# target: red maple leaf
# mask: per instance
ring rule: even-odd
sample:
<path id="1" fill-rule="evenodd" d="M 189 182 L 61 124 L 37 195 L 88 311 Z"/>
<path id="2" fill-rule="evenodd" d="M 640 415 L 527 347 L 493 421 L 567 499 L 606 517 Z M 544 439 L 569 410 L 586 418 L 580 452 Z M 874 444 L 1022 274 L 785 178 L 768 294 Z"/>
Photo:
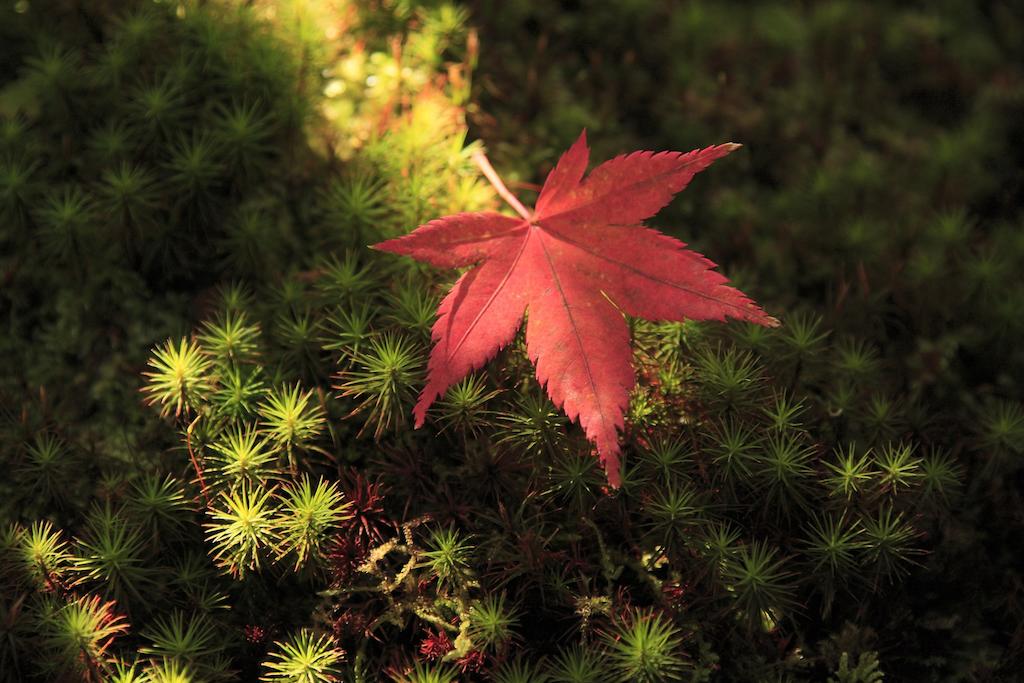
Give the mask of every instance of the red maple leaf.
<path id="1" fill-rule="evenodd" d="M 442 268 L 473 267 L 461 276 L 439 306 L 427 382 L 414 409 L 417 428 L 423 425 L 428 407 L 453 384 L 482 365 L 512 340 L 527 312 L 526 343 L 537 377 L 554 403 L 582 425 L 588 438 L 595 444 L 611 485 L 619 486 L 619 431 L 635 380 L 629 334 L 623 313 L 651 320 L 701 320 L 735 318 L 770 326 L 779 324 L 713 269 L 716 265 L 677 240 L 643 226 L 642 221 L 655 214 L 700 171 L 740 146 L 730 143 L 684 153 L 642 151 L 620 156 L 598 166 L 584 180 L 589 154 L 584 132 L 549 174 L 532 213 L 510 194 L 482 156 L 477 160 L 499 192 L 521 214 L 518 219 L 493 212 L 463 213 L 432 220 L 408 235 L 373 245 L 377 249 L 410 256 Z"/>

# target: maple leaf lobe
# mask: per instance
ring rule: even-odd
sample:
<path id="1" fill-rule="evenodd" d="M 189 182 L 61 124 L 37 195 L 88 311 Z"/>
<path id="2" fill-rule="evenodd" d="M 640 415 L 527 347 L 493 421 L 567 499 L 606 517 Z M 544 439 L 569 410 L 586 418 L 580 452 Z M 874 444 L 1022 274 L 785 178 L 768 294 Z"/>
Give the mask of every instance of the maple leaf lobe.
<path id="1" fill-rule="evenodd" d="M 377 249 L 413 257 L 440 267 L 473 267 L 462 275 L 441 302 L 432 332 L 434 344 L 428 365 L 428 381 L 414 409 L 417 428 L 424 423 L 427 409 L 447 388 L 486 362 L 513 339 L 527 311 L 526 346 L 538 379 L 556 406 L 581 425 L 598 452 L 612 486 L 619 486 L 619 433 L 635 380 L 628 329 L 623 313 L 654 320 L 724 320 L 732 318 L 770 326 L 779 324 L 714 269 L 715 264 L 675 239 L 642 225 L 642 221 L 658 212 L 702 170 L 740 146 L 732 142 L 687 152 L 634 152 L 605 161 L 584 177 L 589 160 L 585 130 L 549 173 L 529 221 L 491 212 L 457 214 L 431 221 L 410 234 L 375 245 Z"/>
<path id="2" fill-rule="evenodd" d="M 589 160 L 589 150 L 586 140 L 586 130 L 584 129 L 577 140 L 561 157 L 546 179 L 536 203 L 534 212 L 535 216 L 550 213 L 553 206 L 557 206 L 563 195 L 581 182 Z"/>

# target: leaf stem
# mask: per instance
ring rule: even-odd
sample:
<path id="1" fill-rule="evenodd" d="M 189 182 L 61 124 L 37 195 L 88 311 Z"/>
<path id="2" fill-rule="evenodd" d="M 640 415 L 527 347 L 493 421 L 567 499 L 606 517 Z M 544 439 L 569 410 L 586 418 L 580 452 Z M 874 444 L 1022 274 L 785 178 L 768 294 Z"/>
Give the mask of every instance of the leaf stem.
<path id="1" fill-rule="evenodd" d="M 532 218 L 532 214 L 508 189 L 496 172 L 486 156 L 482 151 L 475 151 L 472 156 L 473 160 L 481 170 L 501 197 L 521 216 L 529 222 Z"/>

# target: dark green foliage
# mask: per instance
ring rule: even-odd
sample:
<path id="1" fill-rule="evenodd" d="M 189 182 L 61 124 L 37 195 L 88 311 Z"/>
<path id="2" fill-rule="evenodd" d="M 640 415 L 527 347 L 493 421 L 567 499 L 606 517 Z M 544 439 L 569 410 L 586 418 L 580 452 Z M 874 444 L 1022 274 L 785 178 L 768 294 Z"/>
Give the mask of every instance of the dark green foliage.
<path id="1" fill-rule="evenodd" d="M 507 604 L 505 594 L 487 596 L 471 606 L 468 613 L 469 628 L 467 634 L 477 648 L 484 651 L 501 652 L 507 651 L 514 641 L 520 639 L 516 629 L 519 623 L 519 611 Z"/>
<path id="2" fill-rule="evenodd" d="M 287 642 L 276 643 L 278 651 L 270 653 L 270 658 L 263 663 L 267 672 L 262 681 L 292 681 L 304 683 L 329 683 L 339 680 L 340 664 L 344 659 L 345 655 L 344 651 L 334 646 L 333 639 L 326 635 L 315 636 L 309 630 L 303 630 L 289 638 Z"/>
<path id="3" fill-rule="evenodd" d="M 607 678 L 607 674 L 604 664 L 603 659 L 596 649 L 587 648 L 579 644 L 574 644 L 566 648 L 559 650 L 550 663 L 548 670 L 552 683 L 576 683 L 599 682 Z"/>
<path id="4" fill-rule="evenodd" d="M 611 680 L 624 681 L 636 681 L 640 683 L 657 683 L 678 680 L 682 675 L 684 663 L 679 654 L 681 643 L 678 630 L 658 615 L 637 612 L 629 615 L 608 634 L 608 659 L 612 669 Z"/>
<path id="5" fill-rule="evenodd" d="M 869 652 L 861 654 L 855 665 L 851 665 L 849 653 L 844 652 L 840 658 L 839 665 L 834 677 L 829 677 L 828 683 L 879 683 L 884 680 L 884 674 L 880 671 L 877 653 Z"/>
<path id="6" fill-rule="evenodd" d="M 467 540 L 460 538 L 460 533 L 452 529 L 444 529 L 432 531 L 426 543 L 426 549 L 423 553 L 424 559 L 431 572 L 439 582 L 457 585 L 466 580 L 471 574 L 472 549 Z"/>
<path id="7" fill-rule="evenodd" d="M 369 340 L 364 351 L 352 356 L 351 369 L 342 372 L 337 388 L 347 397 L 352 397 L 359 401 L 354 413 L 366 413 L 364 429 L 372 426 L 375 438 L 379 438 L 385 430 L 406 424 L 415 396 L 415 388 L 422 378 L 422 356 L 414 341 L 400 333 L 386 332 Z"/>
<path id="8" fill-rule="evenodd" d="M 52 434 L 42 433 L 37 435 L 32 443 L 26 444 L 22 461 L 14 473 L 18 480 L 43 502 L 58 502 L 68 494 L 64 487 L 73 478 L 76 465 L 74 456 L 62 440 Z"/>
<path id="9" fill-rule="evenodd" d="M 1022 15 L 1008 3 L 736 3 L 406 2 L 31 3 L 0 4 L 0 106 L 0 357 L 13 372 L 0 373 L 0 480 L 0 681 L 674 681 L 811 681 L 996 680 L 1014 675 L 1021 654 L 1020 477 L 1024 440 L 1020 200 Z M 599 156 L 634 149 L 687 149 L 732 139 L 747 145 L 735 164 L 702 178 L 662 216 L 784 321 L 782 327 L 632 321 L 638 379 L 623 432 L 623 487 L 611 491 L 585 437 L 537 386 L 521 335 L 437 402 L 422 430 L 412 430 L 409 413 L 424 380 L 437 305 L 455 274 L 428 272 L 365 247 L 442 214 L 496 206 L 472 164 L 464 113 L 511 185 L 526 193 L 585 124 Z"/>
<path id="10" fill-rule="evenodd" d="M 72 567 L 78 575 L 76 583 L 100 587 L 100 591 L 121 604 L 144 601 L 143 594 L 150 580 L 150 571 L 147 565 L 148 555 L 143 536 L 139 529 L 130 527 L 123 511 L 106 506 L 94 508 L 89 514 L 72 561 Z"/>
<path id="11" fill-rule="evenodd" d="M 224 649 L 214 623 L 209 617 L 201 613 L 186 614 L 181 611 L 175 611 L 165 616 L 157 617 L 148 629 L 143 631 L 141 636 L 148 644 L 139 648 L 140 654 L 151 656 L 156 661 L 173 662 L 196 674 L 210 676 L 218 674 L 224 675 L 224 662 L 216 657 Z"/>

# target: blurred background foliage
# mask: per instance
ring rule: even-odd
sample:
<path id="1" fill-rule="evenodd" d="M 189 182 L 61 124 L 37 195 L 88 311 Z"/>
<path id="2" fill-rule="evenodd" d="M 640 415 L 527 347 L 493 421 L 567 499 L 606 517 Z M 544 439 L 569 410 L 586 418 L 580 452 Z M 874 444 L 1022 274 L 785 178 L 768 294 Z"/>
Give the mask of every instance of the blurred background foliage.
<path id="1" fill-rule="evenodd" d="M 266 0 L 232 1 L 0 0 L 0 317 L 0 680 L 589 681 L 968 681 L 1013 680 L 1024 658 L 1024 396 L 1024 279 L 1024 9 L 1012 1 L 858 2 Z M 435 306 L 452 277 L 365 248 L 443 214 L 499 207 L 469 157 L 480 148 L 528 205 L 551 166 L 585 126 L 598 161 L 633 149 L 684 150 L 732 140 L 745 147 L 700 177 L 652 223 L 695 246 L 784 324 L 781 328 L 632 322 L 640 380 L 628 414 L 622 491 L 609 492 L 584 438 L 540 393 L 520 341 L 445 396 L 425 430 L 412 431 L 407 417 L 422 379 Z"/>

